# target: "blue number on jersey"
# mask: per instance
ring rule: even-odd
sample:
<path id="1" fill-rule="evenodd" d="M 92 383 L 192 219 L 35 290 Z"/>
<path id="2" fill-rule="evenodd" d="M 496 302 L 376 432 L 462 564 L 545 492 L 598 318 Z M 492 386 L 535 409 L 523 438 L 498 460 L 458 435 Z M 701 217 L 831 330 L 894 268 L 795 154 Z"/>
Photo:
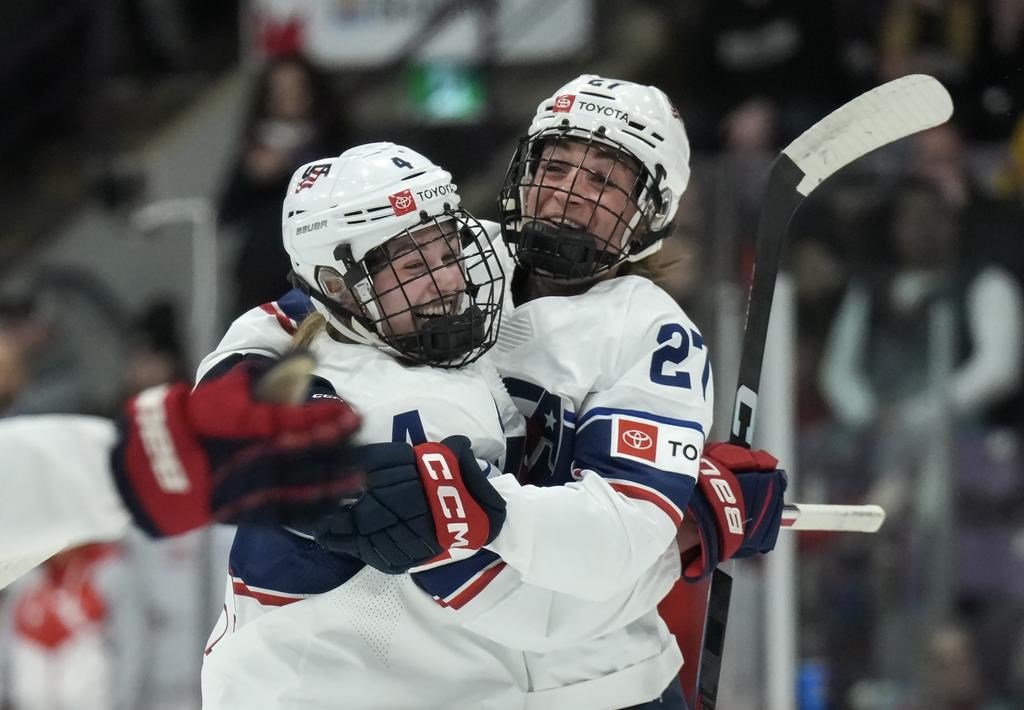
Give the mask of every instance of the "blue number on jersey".
<path id="1" fill-rule="evenodd" d="M 650 369 L 650 380 L 658 384 L 686 389 L 692 388 L 691 375 L 680 368 L 669 367 L 666 373 L 666 365 L 679 365 L 685 361 L 692 345 L 694 349 L 703 350 L 703 340 L 699 332 L 695 330 L 688 331 L 679 323 L 671 323 L 662 326 L 659 330 L 656 340 L 664 346 L 653 352 Z M 701 379 L 705 397 L 710 374 L 710 360 L 705 357 L 705 361 Z"/>
<path id="2" fill-rule="evenodd" d="M 420 415 L 417 409 L 394 415 L 393 424 L 392 442 L 405 442 L 414 446 L 428 442 Z"/>

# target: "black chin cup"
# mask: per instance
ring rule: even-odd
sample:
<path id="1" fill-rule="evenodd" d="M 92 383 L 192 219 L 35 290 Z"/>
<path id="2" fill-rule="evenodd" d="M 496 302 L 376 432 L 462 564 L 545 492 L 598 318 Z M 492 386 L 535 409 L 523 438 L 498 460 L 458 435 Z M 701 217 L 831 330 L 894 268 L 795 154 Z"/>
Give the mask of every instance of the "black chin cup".
<path id="1" fill-rule="evenodd" d="M 446 362 L 460 358 L 483 345 L 486 340 L 486 316 L 483 310 L 476 306 L 472 306 L 462 313 L 454 316 L 435 316 L 424 321 L 416 333 L 395 337 L 394 342 L 396 348 L 413 356 L 416 360 L 433 364 Z"/>
<path id="2" fill-rule="evenodd" d="M 621 252 L 586 231 L 554 226 L 541 221 L 528 221 L 523 225 L 516 243 L 515 260 L 526 270 L 556 279 L 578 279 L 591 277 L 621 261 Z"/>

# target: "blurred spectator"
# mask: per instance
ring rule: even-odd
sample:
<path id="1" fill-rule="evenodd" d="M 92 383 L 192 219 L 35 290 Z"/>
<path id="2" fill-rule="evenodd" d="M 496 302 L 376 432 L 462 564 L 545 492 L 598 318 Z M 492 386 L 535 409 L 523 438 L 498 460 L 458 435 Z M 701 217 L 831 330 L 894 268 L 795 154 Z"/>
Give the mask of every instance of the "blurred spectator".
<path id="1" fill-rule="evenodd" d="M 75 370 L 75 356 L 69 349 L 56 325 L 57 310 L 50 300 L 35 293 L 33 285 L 25 281 L 0 294 L 0 359 L 3 370 L 0 377 L 0 415 L 85 411 L 90 405 L 83 383 Z"/>
<path id="2" fill-rule="evenodd" d="M 3 657 L 4 694 L 11 710 L 66 710 L 89 708 L 108 710 L 134 710 L 139 707 L 139 682 L 145 659 L 140 631 L 144 625 L 142 607 L 130 568 L 126 565 L 119 546 L 112 544 L 91 544 L 59 553 L 17 584 L 5 601 Z"/>
<path id="3" fill-rule="evenodd" d="M 982 41 L 983 19 L 983 3 L 972 0 L 891 0 L 880 29 L 881 59 L 880 66 L 881 78 L 885 81 L 909 74 L 922 73 L 933 75 L 950 88 L 962 87 L 968 78 Z"/>
<path id="4" fill-rule="evenodd" d="M 300 54 L 270 58 L 256 81 L 255 94 L 243 128 L 240 153 L 219 202 L 219 218 L 224 226 L 240 230 L 241 246 L 232 272 L 235 294 L 231 317 L 280 296 L 287 288 L 288 259 L 281 243 L 280 205 L 289 180 L 295 169 L 305 162 L 328 155 L 336 155 L 348 147 L 348 134 L 343 117 L 345 108 L 334 100 L 326 77 Z"/>
<path id="5" fill-rule="evenodd" d="M 859 94 L 879 84 L 879 28 L 888 8 L 889 0 L 835 0 L 835 27 L 837 55 L 843 82 L 847 86 L 851 96 Z"/>
<path id="6" fill-rule="evenodd" d="M 973 253 L 967 234 L 966 186 L 951 178 L 946 161 L 926 161 L 934 180 L 909 176 L 892 191 L 884 222 L 889 252 L 878 257 L 888 267 L 876 267 L 850 282 L 830 331 L 820 373 L 823 394 L 836 418 L 851 430 L 869 432 L 866 472 L 873 485 L 866 498 L 886 508 L 894 522 L 873 546 L 874 584 L 887 605 L 876 633 L 884 640 L 904 600 L 929 572 L 920 568 L 931 542 L 916 539 L 910 524 L 913 511 L 924 504 L 930 477 L 942 474 L 931 468 L 929 454 L 945 444 L 951 447 L 956 503 L 945 524 L 957 525 L 953 554 L 957 585 L 951 594 L 957 604 L 971 597 L 981 621 L 1000 611 L 1013 596 L 1024 599 L 1024 589 L 999 591 L 984 580 L 1012 580 L 1015 576 L 996 572 L 1016 565 L 1008 543 L 1018 523 L 1012 518 L 999 518 L 1001 508 L 1024 495 L 1024 478 L 1019 472 L 1021 379 L 1024 368 L 1024 297 L 1019 281 L 999 262 Z M 953 369 L 940 395 L 929 378 L 935 345 L 931 328 L 937 305 L 948 310 L 956 324 L 945 347 L 952 349 Z M 1009 638 L 984 647 L 986 669 L 1010 654 Z M 935 441 L 938 422 L 947 413 L 955 419 L 950 442 Z M 984 511 L 982 520 L 972 515 L 974 508 Z M 885 672 L 899 675 L 899 668 L 887 668 Z"/>
<path id="7" fill-rule="evenodd" d="M 832 4 L 809 0 L 713 0 L 703 2 L 698 31 L 694 38 L 701 48 L 695 53 L 687 52 L 687 59 L 697 62 L 696 85 L 718 131 L 737 134 L 736 121 L 749 124 L 748 119 L 734 116 L 737 111 L 761 119 L 771 115 L 775 116 L 769 136 L 771 149 L 785 144 L 834 107 L 848 93 L 840 83 L 834 50 Z M 721 142 L 714 137 L 701 135 L 702 120 L 697 119 L 692 138 L 698 148 Z M 739 130 L 748 137 L 751 130 Z"/>
<path id="8" fill-rule="evenodd" d="M 1000 263 L 957 258 L 962 238 L 960 213 L 956 205 L 928 181 L 909 179 L 895 191 L 887 226 L 895 263 L 887 273 L 851 284 L 835 319 L 821 375 L 823 391 L 836 417 L 856 429 L 877 421 L 886 406 L 898 405 L 891 422 L 902 430 L 909 425 L 923 425 L 943 406 L 930 400 L 925 388 L 928 307 L 938 299 L 949 299 L 958 314 L 962 336 L 956 369 L 949 384 L 948 399 L 956 415 L 986 420 L 1010 400 L 1019 396 L 1024 358 L 1024 302 L 1019 282 Z"/>
<path id="9" fill-rule="evenodd" d="M 129 337 L 128 351 L 124 368 L 123 400 L 144 389 L 179 379 L 190 379 L 191 375 L 186 365 L 179 336 L 176 311 L 171 302 L 161 301 L 150 306 L 143 312 Z"/>
<path id="10" fill-rule="evenodd" d="M 1024 21 L 1024 0 L 987 0 L 988 14 L 977 63 L 969 84 L 966 100 L 957 105 L 957 112 L 966 118 L 966 123 L 972 127 L 970 138 L 981 141 L 1002 141 L 1007 139 L 1013 129 L 1015 120 L 1024 110 Z"/>
<path id="11" fill-rule="evenodd" d="M 970 138 L 977 140 L 1004 140 L 1008 134 L 1013 116 L 1020 107 L 1022 82 L 1020 68 L 1024 56 L 1023 33 L 1024 19 L 1019 0 L 892 0 L 880 28 L 880 79 L 884 81 L 908 74 L 921 73 L 934 75 L 948 88 L 953 96 L 959 122 Z"/>
<path id="12" fill-rule="evenodd" d="M 922 665 L 920 679 L 912 695 L 913 699 L 902 710 L 1010 710 L 1010 705 L 995 699 L 992 690 L 985 681 L 983 670 L 984 661 L 978 654 L 975 640 L 967 628 L 954 624 L 945 624 L 936 629 L 929 635 L 924 653 L 921 657 Z"/>
<path id="13" fill-rule="evenodd" d="M 139 710 L 200 710 L 199 676 L 205 642 L 216 611 L 221 603 L 220 576 L 226 567 L 227 551 L 232 537 L 228 528 L 220 528 L 217 532 L 203 531 L 171 539 L 155 540 L 133 530 L 122 542 L 130 552 L 134 573 L 139 582 L 141 602 L 145 609 L 145 623 L 136 630 L 148 661 L 141 678 L 141 698 L 135 707 Z M 145 388 L 192 376 L 184 360 L 175 306 L 169 301 L 157 301 L 141 311 L 129 333 L 121 390 L 125 399 Z M 218 583 L 205 587 L 214 578 Z"/>

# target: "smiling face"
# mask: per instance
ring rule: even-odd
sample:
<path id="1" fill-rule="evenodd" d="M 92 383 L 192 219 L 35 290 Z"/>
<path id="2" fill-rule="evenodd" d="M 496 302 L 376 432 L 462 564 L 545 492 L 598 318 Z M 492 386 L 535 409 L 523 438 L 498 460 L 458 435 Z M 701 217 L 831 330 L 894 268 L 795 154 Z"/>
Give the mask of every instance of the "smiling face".
<path id="1" fill-rule="evenodd" d="M 381 316 L 381 327 L 384 335 L 399 336 L 415 333 L 433 317 L 458 314 L 466 289 L 466 279 L 461 262 L 461 248 L 454 222 L 447 222 L 398 236 L 383 245 L 385 256 L 371 272 L 373 286 Z"/>
<path id="2" fill-rule="evenodd" d="M 547 143 L 541 150 L 536 169 L 529 184 L 524 187 L 523 215 L 559 227 L 582 230 L 591 234 L 604 244 L 604 248 L 619 251 L 623 246 L 628 228 L 638 211 L 636 200 L 639 172 L 632 160 L 613 150 L 593 143 L 562 139 Z"/>

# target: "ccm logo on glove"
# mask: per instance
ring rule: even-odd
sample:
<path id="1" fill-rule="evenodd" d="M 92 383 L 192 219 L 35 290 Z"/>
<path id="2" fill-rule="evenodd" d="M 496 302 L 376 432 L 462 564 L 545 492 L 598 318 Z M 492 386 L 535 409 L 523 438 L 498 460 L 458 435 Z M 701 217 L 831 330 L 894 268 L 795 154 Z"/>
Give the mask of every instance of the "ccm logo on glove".
<path id="1" fill-rule="evenodd" d="M 487 515 L 476 503 L 464 504 L 464 483 L 453 475 L 453 471 L 460 471 L 458 460 L 455 455 L 448 447 L 434 443 L 425 443 L 415 447 L 419 460 L 422 481 L 435 526 L 438 539 L 444 549 L 458 548 L 479 549 L 486 544 L 490 527 Z"/>
<path id="2" fill-rule="evenodd" d="M 461 547 L 468 548 L 470 544 L 467 536 L 469 532 L 470 526 L 466 519 L 466 514 L 458 488 L 452 485 L 436 485 L 433 492 L 432 510 L 436 519 L 439 508 L 444 518 L 452 522 L 446 523 L 446 529 L 450 536 L 450 543 L 447 548 Z M 430 479 L 425 482 L 425 486 L 430 488 L 430 481 L 453 481 L 453 475 L 444 455 L 440 453 L 425 453 L 420 460 Z M 447 501 L 453 501 L 454 510 L 449 506 Z"/>

